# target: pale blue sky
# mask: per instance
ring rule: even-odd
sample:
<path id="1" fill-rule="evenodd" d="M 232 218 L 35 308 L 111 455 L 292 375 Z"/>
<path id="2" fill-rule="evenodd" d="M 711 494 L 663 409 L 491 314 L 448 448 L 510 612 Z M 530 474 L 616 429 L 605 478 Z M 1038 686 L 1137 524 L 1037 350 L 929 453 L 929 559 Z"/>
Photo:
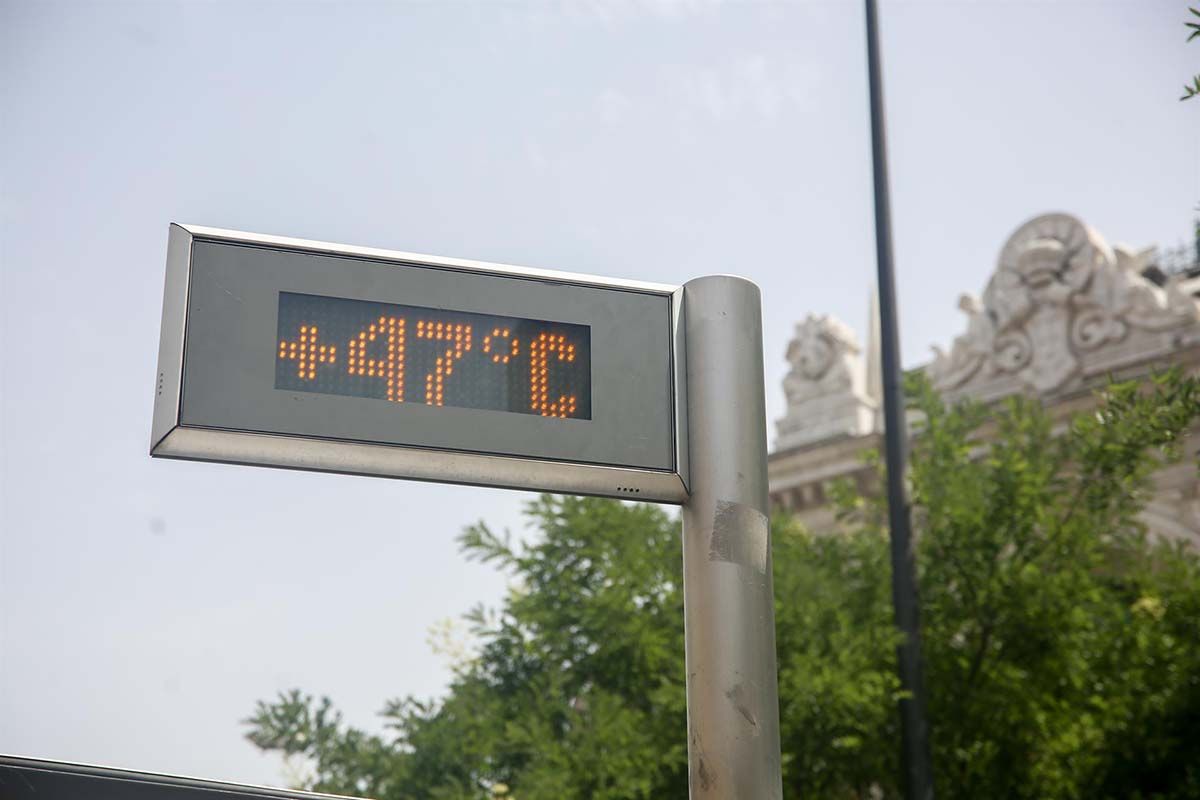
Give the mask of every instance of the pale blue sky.
<path id="1" fill-rule="evenodd" d="M 355 723 L 370 726 L 387 696 L 439 694 L 449 673 L 424 640 L 431 624 L 502 596 L 503 579 L 457 555 L 453 536 L 474 519 L 518 527 L 521 494 L 225 466 L 151 461 L 147 456 L 167 224 L 172 221 L 667 282 L 713 272 L 740 272 L 763 286 L 769 415 L 781 414 L 785 347 L 792 325 L 809 311 L 834 313 L 863 332 L 874 266 L 861 4 L 698 0 L 537 2 L 0 2 L 0 751 L 269 783 L 280 781 L 279 762 L 256 755 L 238 725 L 256 700 L 292 686 L 332 695 Z M 1056 209 L 1076 213 L 1114 242 L 1175 245 L 1186 237 L 1200 192 L 1200 101 L 1177 103 L 1184 80 L 1200 70 L 1200 45 L 1184 45 L 1186 2 L 905 2 L 881 0 L 904 359 L 914 365 L 961 330 L 956 295 L 981 289 L 1008 234 L 1029 216 Z"/>

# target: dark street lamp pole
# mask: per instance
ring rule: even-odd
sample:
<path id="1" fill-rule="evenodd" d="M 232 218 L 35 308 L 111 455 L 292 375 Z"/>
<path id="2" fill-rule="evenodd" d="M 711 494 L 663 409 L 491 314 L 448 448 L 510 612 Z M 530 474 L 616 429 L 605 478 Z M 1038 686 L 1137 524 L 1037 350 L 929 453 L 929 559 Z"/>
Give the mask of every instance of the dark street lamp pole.
<path id="1" fill-rule="evenodd" d="M 932 800 L 934 795 L 920 639 L 916 567 L 905 479 L 907 456 L 907 433 L 900 361 L 891 233 L 890 206 L 882 80 L 880 63 L 876 1 L 865 0 L 875 217 L 887 490 L 891 550 L 894 621 L 904 636 L 897 649 L 899 680 L 905 696 L 899 703 L 902 739 L 902 761 L 905 795 L 908 800 Z"/>

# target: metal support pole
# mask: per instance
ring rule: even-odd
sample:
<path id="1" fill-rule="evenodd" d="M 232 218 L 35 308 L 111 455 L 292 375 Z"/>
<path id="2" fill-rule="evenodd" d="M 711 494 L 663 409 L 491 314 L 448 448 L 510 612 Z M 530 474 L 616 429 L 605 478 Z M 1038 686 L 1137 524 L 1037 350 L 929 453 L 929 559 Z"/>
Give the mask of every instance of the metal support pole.
<path id="1" fill-rule="evenodd" d="M 909 800 L 932 800 L 934 793 L 920 637 L 917 575 L 905 478 L 907 459 L 907 432 L 898 337 L 897 308 L 893 264 L 885 120 L 876 5 L 875 0 L 865 0 L 869 91 L 872 144 L 880 332 L 887 489 L 891 552 L 894 619 L 904 638 L 897 647 L 898 673 L 902 690 L 908 695 L 899 701 L 904 795 Z"/>
<path id="2" fill-rule="evenodd" d="M 781 798 L 779 718 L 766 464 L 766 436 L 760 291 L 751 281 L 731 276 L 710 276 L 685 283 L 683 299 L 686 352 L 691 494 L 682 511 L 690 798 L 694 800 L 752 800 Z"/>

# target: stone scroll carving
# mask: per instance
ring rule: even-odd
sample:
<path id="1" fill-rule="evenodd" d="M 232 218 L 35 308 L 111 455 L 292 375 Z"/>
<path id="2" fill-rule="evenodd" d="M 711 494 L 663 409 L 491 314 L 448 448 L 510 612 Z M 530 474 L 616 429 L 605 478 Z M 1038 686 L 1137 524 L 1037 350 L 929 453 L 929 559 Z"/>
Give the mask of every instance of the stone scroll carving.
<path id="1" fill-rule="evenodd" d="M 798 325 L 786 352 L 790 370 L 784 380 L 784 389 L 787 400 L 787 415 L 777 422 L 777 449 L 784 449 L 847 435 L 857 435 L 869 432 L 873 425 L 876 403 L 868 394 L 865 366 L 855 335 L 849 327 L 831 316 L 811 314 Z"/>
<path id="2" fill-rule="evenodd" d="M 1174 279 L 1159 287 L 1141 275 L 1154 250 L 1136 252 L 1124 247 L 1110 248 L 1099 234 L 1069 214 L 1050 214 L 1034 218 L 1017 229 L 1002 249 L 996 269 L 981 298 L 963 294 L 958 307 L 967 315 L 967 330 L 955 339 L 948 353 L 935 346 L 935 358 L 926 370 L 937 389 L 956 395 L 968 393 L 984 397 L 1029 390 L 1042 394 L 1063 390 L 1093 371 L 1119 367 L 1123 361 L 1144 360 L 1171 349 L 1172 333 L 1200 325 L 1200 304 Z"/>

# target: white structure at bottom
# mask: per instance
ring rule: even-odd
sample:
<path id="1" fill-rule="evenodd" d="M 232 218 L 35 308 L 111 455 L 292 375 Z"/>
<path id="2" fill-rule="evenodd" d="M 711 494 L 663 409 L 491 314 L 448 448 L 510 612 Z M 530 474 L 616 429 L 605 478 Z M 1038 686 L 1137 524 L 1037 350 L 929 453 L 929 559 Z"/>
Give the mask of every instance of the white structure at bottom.
<path id="1" fill-rule="evenodd" d="M 1200 373 L 1200 263 L 1164 270 L 1163 254 L 1153 247 L 1137 251 L 1120 245 L 1110 247 L 1098 233 L 1071 215 L 1054 213 L 1036 217 L 1018 228 L 1002 248 L 996 268 L 981 297 L 964 294 L 958 304 L 967 317 L 965 329 L 947 350 L 935 347 L 933 361 L 922 368 L 948 401 L 968 397 L 987 403 L 1017 393 L 1037 394 L 1057 418 L 1091 406 L 1094 392 L 1111 378 L 1138 378 L 1173 364 L 1193 373 Z M 777 424 L 776 448 L 769 459 L 772 501 L 797 513 L 811 527 L 819 529 L 833 524 L 825 493 L 831 479 L 851 478 L 865 490 L 874 490 L 874 476 L 862 460 L 866 450 L 883 446 L 880 439 L 877 312 L 872 308 L 872 329 L 865 357 L 849 327 L 830 316 L 810 314 L 798 327 L 786 355 L 792 367 L 784 382 L 788 411 Z M 1142 517 L 1157 535 L 1200 541 L 1200 486 L 1193 458 L 1200 449 L 1200 428 L 1191 432 L 1183 461 L 1155 474 L 1155 494 Z"/>

